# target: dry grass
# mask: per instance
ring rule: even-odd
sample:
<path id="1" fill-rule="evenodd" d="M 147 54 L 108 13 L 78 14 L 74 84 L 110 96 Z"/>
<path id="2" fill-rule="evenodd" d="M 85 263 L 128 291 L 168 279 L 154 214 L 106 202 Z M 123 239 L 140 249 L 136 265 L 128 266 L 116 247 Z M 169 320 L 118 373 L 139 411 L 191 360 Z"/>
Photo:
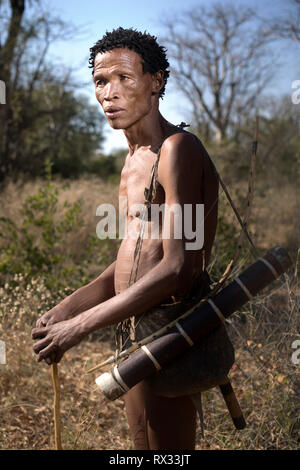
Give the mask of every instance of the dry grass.
<path id="1" fill-rule="evenodd" d="M 298 188 L 286 185 L 279 188 L 270 188 L 264 191 L 262 190 L 258 192 L 255 198 L 255 205 L 254 209 L 255 221 L 255 230 L 258 245 L 268 250 L 271 246 L 279 245 L 288 247 L 295 252 L 300 243 L 300 188 Z"/>
<path id="2" fill-rule="evenodd" d="M 204 393 L 203 402 L 205 422 L 205 439 L 200 438 L 200 429 L 197 430 L 197 449 L 298 449 L 300 442 L 300 397 L 299 366 L 292 363 L 292 342 L 299 338 L 299 296 L 300 290 L 298 274 L 293 270 L 283 277 L 266 292 L 256 297 L 255 302 L 248 304 L 237 314 L 232 317 L 229 332 L 236 349 L 236 361 L 230 373 L 233 386 L 241 404 L 247 423 L 247 428 L 242 431 L 235 431 L 220 393 L 215 389 Z M 52 409 L 53 394 L 49 366 L 37 362 L 32 349 L 31 330 L 38 316 L 65 294 L 59 291 L 55 300 L 41 279 L 28 281 L 22 276 L 16 276 L 14 280 L 0 290 L 0 338 L 6 342 L 7 352 L 7 365 L 0 365 L 0 449 L 54 449 L 54 441 Z M 61 407 L 63 431 L 62 438 L 64 449 L 134 449 L 130 439 L 122 398 L 112 402 L 107 401 L 96 388 L 94 380 L 97 374 L 86 374 L 87 370 L 111 354 L 113 346 L 108 329 L 92 340 L 87 339 L 67 353 L 59 366 L 62 400 Z M 279 194 L 275 206 L 269 204 L 277 197 L 275 193 L 256 200 L 256 212 L 263 223 L 264 235 L 261 245 L 267 248 L 280 243 L 286 246 L 292 231 L 293 238 L 297 232 L 292 194 L 286 196 L 290 203 L 287 208 Z M 61 197 L 72 202 L 80 197 L 84 199 L 84 216 L 89 228 L 83 230 L 95 230 L 95 208 L 102 202 L 110 202 L 117 197 L 117 189 L 109 184 L 105 185 L 97 179 L 72 182 Z M 36 182 L 18 188 L 11 183 L 4 192 L 0 210 L 2 215 L 14 217 L 26 196 L 37 191 L 40 183 Z M 56 181 L 57 185 L 62 188 L 62 182 Z M 285 207 L 284 218 L 280 211 Z"/>
<path id="3" fill-rule="evenodd" d="M 234 317 L 229 331 L 236 348 L 236 362 L 231 371 L 230 376 L 248 424 L 244 431 L 235 431 L 220 393 L 215 389 L 204 393 L 205 438 L 201 440 L 199 428 L 197 432 L 197 449 L 296 449 L 300 443 L 299 426 L 299 367 L 291 362 L 292 349 L 291 344 L 299 335 L 296 321 L 299 321 L 299 287 L 293 278 L 287 278 L 288 289 L 283 280 L 266 298 L 258 298 L 255 303 L 245 309 L 247 321 L 243 326 L 238 316 Z M 46 304 L 49 293 L 41 282 L 27 284 L 21 277 L 19 281 L 20 288 L 12 297 L 10 289 L 1 291 L 1 312 L 7 312 L 1 320 L 1 337 L 7 344 L 7 366 L 1 366 L 1 418 L 0 449 L 54 449 L 52 406 L 53 396 L 49 366 L 37 363 L 33 353 L 30 332 L 35 323 L 36 313 L 42 300 Z M 111 403 L 97 390 L 94 381 L 96 374 L 86 374 L 87 370 L 112 353 L 113 345 L 106 332 L 98 341 L 85 341 L 67 353 L 59 366 L 62 399 L 61 408 L 63 430 L 62 437 L 64 449 L 133 449 L 128 430 L 122 398 Z"/>
<path id="4" fill-rule="evenodd" d="M 65 180 L 58 177 L 53 177 L 54 186 L 60 190 L 59 198 L 62 204 L 67 199 L 71 204 L 81 198 L 84 200 L 85 214 L 88 219 L 95 215 L 97 206 L 102 203 L 115 203 L 118 199 L 118 192 L 116 186 L 110 182 L 105 182 L 98 177 L 91 175 L 87 177 L 83 177 L 79 180 Z M 1 194 L 1 216 L 5 213 L 7 217 L 14 217 L 19 209 L 21 209 L 23 203 L 26 197 L 36 193 L 45 182 L 41 177 L 36 179 L 27 181 L 21 180 L 15 182 L 10 179 L 6 183 L 4 191 Z"/>

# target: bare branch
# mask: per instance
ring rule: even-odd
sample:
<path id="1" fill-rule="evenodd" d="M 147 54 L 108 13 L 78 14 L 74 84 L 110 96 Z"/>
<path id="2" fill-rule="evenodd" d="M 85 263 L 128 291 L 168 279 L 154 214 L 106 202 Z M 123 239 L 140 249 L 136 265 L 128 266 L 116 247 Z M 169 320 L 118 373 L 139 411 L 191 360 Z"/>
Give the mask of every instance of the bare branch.
<path id="1" fill-rule="evenodd" d="M 300 41 L 300 0 L 289 0 L 288 2 L 285 0 L 284 5 L 286 8 L 286 13 L 281 14 L 280 18 L 275 17 L 267 21 L 267 26 L 266 30 L 269 35 L 274 38 L 284 39 L 296 41 Z"/>
<path id="2" fill-rule="evenodd" d="M 187 91 L 193 102 L 197 102 L 203 111 L 222 137 L 224 137 L 230 126 L 240 119 L 237 113 L 237 108 L 244 111 L 259 95 L 270 76 L 270 71 L 275 66 L 270 60 L 266 60 L 270 52 L 266 49 L 270 38 L 261 27 L 255 23 L 256 18 L 255 13 L 252 9 L 230 4 L 223 5 L 218 3 L 206 8 L 189 10 L 164 22 L 167 33 L 163 39 L 168 48 L 168 53 L 172 63 L 171 71 L 173 72 L 176 84 L 183 91 Z"/>

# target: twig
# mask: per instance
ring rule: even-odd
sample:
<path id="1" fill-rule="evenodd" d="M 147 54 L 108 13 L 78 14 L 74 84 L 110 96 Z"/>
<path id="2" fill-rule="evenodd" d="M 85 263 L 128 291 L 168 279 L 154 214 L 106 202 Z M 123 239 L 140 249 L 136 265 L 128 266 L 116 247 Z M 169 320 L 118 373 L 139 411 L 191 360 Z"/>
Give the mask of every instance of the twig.
<path id="1" fill-rule="evenodd" d="M 62 450 L 61 437 L 61 431 L 60 408 L 60 385 L 58 373 L 58 367 L 56 362 L 51 365 L 51 373 L 53 386 L 54 396 L 54 424 L 55 440 L 55 444 L 56 450 Z"/>

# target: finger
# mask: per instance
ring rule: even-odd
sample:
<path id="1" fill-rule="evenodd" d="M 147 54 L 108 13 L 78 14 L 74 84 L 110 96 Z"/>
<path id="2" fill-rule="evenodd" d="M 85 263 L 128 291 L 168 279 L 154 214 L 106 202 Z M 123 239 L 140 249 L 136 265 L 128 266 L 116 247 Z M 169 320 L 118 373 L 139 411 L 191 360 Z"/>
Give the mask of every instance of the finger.
<path id="1" fill-rule="evenodd" d="M 36 323 L 36 328 L 41 328 L 47 326 L 47 321 L 44 319 L 38 319 Z"/>
<path id="2" fill-rule="evenodd" d="M 36 342 L 33 346 L 33 351 L 37 354 L 48 345 L 51 343 L 51 339 L 47 337 L 41 340 Z"/>
<path id="3" fill-rule="evenodd" d="M 52 359 L 46 358 L 43 360 L 49 365 L 51 365 L 52 361 L 50 360 Z"/>
<path id="4" fill-rule="evenodd" d="M 48 362 L 46 363 L 50 365 L 54 363 L 55 361 L 56 353 L 52 353 L 51 356 L 46 358 L 45 361 Z"/>
<path id="5" fill-rule="evenodd" d="M 47 347 L 39 352 L 38 358 L 38 362 L 42 361 L 44 359 L 48 358 L 51 362 L 52 363 L 53 361 L 51 357 L 52 354 L 56 352 L 57 348 L 55 344 L 51 343 L 47 346 Z"/>
<path id="6" fill-rule="evenodd" d="M 32 330 L 32 339 L 37 339 L 42 338 L 46 336 L 48 331 L 47 331 L 44 326 L 43 328 L 36 328 Z"/>
<path id="7" fill-rule="evenodd" d="M 60 362 L 64 354 L 64 352 L 60 351 L 58 351 L 53 361 L 53 362 L 58 363 Z"/>

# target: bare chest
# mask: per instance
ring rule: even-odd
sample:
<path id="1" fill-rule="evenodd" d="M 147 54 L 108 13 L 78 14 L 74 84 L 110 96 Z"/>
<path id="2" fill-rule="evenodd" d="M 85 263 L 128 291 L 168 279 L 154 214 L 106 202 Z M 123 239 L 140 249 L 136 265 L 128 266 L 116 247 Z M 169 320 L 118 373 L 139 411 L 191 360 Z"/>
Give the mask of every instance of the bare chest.
<path id="1" fill-rule="evenodd" d="M 153 166 L 157 158 L 157 155 L 149 150 L 137 153 L 127 157 L 121 174 L 119 196 L 122 196 L 127 206 L 127 217 L 138 216 L 141 208 L 145 201 L 145 188 L 149 188 L 150 185 Z M 157 182 L 156 187 L 156 194 L 153 203 L 158 204 L 162 204 L 165 199 L 164 191 L 161 185 Z"/>

